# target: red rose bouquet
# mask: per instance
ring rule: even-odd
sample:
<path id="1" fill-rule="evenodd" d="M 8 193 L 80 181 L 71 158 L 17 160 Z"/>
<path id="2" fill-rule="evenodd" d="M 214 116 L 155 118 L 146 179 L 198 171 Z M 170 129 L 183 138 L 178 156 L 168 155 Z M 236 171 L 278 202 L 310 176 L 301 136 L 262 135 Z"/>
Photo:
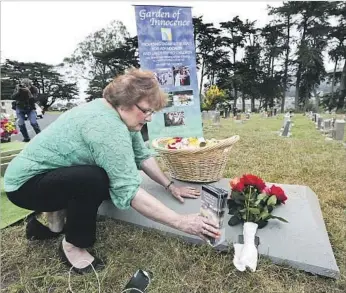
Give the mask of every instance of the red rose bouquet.
<path id="1" fill-rule="evenodd" d="M 229 214 L 232 215 L 228 223 L 231 227 L 240 223 L 244 223 L 243 228 L 243 235 L 244 243 L 234 243 L 234 254 L 233 263 L 239 271 L 245 271 L 247 267 L 252 271 L 256 271 L 258 257 L 257 248 L 255 245 L 255 235 L 258 228 L 263 228 L 267 224 L 269 219 L 276 219 L 284 222 L 288 222 L 286 220 L 280 217 L 272 215 L 272 213 L 276 206 L 286 203 L 287 197 L 284 191 L 280 187 L 273 185 L 268 187 L 261 178 L 251 174 L 246 174 L 239 178 L 235 178 L 230 181 L 231 195 L 227 202 L 229 210 Z"/>
<path id="2" fill-rule="evenodd" d="M 271 214 L 275 207 L 281 204 L 284 204 L 287 199 L 285 192 L 280 187 L 273 185 L 271 187 L 267 186 L 261 178 L 251 174 L 246 174 L 239 178 L 235 178 L 230 181 L 231 191 L 231 195 L 228 201 L 229 214 L 232 216 L 229 222 L 230 227 L 236 225 L 242 222 L 253 222 L 258 224 L 259 228 L 263 228 L 267 223 L 269 219 L 277 219 L 284 222 L 288 222 L 284 219 Z"/>

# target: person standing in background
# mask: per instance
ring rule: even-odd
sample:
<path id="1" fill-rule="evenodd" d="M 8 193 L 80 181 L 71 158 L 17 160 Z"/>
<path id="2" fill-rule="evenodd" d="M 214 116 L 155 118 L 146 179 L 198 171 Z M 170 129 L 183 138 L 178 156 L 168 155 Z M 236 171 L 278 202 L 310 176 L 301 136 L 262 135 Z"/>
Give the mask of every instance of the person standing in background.
<path id="1" fill-rule="evenodd" d="M 35 101 L 38 95 L 38 89 L 33 85 L 31 80 L 27 78 L 23 78 L 20 82 L 16 87 L 11 99 L 16 100 L 13 104 L 13 108 L 16 112 L 18 120 L 18 125 L 21 133 L 22 133 L 24 142 L 29 142 L 30 138 L 25 124 L 25 116 L 26 114 L 36 134 L 41 132 L 40 128 L 38 124 L 35 110 L 36 106 L 35 105 Z"/>

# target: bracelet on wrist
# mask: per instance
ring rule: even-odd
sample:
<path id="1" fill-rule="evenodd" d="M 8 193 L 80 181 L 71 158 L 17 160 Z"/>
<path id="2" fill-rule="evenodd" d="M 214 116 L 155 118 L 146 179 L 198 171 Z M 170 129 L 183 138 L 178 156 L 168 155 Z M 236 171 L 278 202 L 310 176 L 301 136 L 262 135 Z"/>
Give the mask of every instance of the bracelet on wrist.
<path id="1" fill-rule="evenodd" d="M 167 190 L 168 190 L 171 185 L 175 183 L 173 181 L 169 181 L 171 182 L 164 188 Z"/>

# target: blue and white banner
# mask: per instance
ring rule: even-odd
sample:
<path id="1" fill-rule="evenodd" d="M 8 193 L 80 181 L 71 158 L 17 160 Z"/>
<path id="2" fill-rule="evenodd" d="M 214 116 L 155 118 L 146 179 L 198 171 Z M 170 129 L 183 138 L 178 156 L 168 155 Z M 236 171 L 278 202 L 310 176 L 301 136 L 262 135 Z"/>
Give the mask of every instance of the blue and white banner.
<path id="1" fill-rule="evenodd" d="M 148 132 L 150 141 L 159 137 L 172 137 L 176 136 L 191 137 L 202 137 L 203 133 L 197 77 L 196 58 L 195 54 L 194 33 L 191 10 L 191 7 L 153 6 L 135 6 L 140 63 L 141 69 L 153 71 L 162 88 L 168 95 L 168 104 L 164 109 L 153 116 L 152 122 L 148 123 Z"/>

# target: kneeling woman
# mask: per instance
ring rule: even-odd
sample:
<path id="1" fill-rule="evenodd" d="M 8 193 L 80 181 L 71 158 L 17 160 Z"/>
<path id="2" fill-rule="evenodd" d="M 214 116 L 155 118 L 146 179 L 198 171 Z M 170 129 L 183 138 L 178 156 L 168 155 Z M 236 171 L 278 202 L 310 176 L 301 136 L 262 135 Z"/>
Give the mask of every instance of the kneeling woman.
<path id="1" fill-rule="evenodd" d="M 39 212 L 47 212 L 49 224 L 48 228 L 33 218 L 27 225 L 27 237 L 31 239 L 46 239 L 65 234 L 59 249 L 63 260 L 77 272 L 82 273 L 90 271 L 91 266 L 86 264 L 85 259 L 100 269 L 103 263 L 85 249 L 94 245 L 96 234 L 96 218 L 98 209 L 102 201 L 110 198 L 116 207 L 120 209 L 133 208 L 146 217 L 182 231 L 206 239 L 204 235 L 216 238 L 220 235 L 216 224 L 198 215 L 181 215 L 170 209 L 140 187 L 141 179 L 138 169 L 143 170 L 149 177 L 169 190 L 175 198 L 183 202 L 183 197 L 198 198 L 199 192 L 192 188 L 177 187 L 162 173 L 151 152 L 145 145 L 140 131 L 145 123 L 149 122 L 154 111 L 162 109 L 166 103 L 165 95 L 160 89 L 157 81 L 152 73 L 138 70 L 133 70 L 114 79 L 103 91 L 103 98 L 79 106 L 67 111 L 34 138 L 9 165 L 4 176 L 5 190 L 10 201 L 21 207 Z M 64 217 L 66 213 L 66 224 Z"/>

